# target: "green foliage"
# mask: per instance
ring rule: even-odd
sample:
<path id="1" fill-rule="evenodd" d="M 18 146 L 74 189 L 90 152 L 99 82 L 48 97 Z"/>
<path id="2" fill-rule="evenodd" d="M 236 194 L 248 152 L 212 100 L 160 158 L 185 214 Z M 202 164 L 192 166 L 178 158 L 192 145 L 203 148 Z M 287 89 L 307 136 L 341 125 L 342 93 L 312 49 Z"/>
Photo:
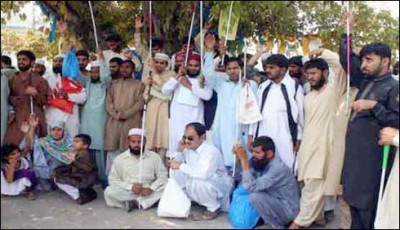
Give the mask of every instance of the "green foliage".
<path id="1" fill-rule="evenodd" d="M 325 47 L 337 51 L 339 39 L 344 30 L 340 22 L 345 7 L 339 1 L 235 1 L 233 10 L 241 14 L 239 28 L 241 35 L 234 41 L 229 43 L 230 51 L 237 51 L 241 49 L 243 37 L 250 37 L 256 40 L 265 41 L 267 32 L 273 37 L 276 44 L 289 44 L 288 37 L 300 40 L 307 34 L 318 34 L 323 42 Z M 116 32 L 122 36 L 127 44 L 133 39 L 134 31 L 134 18 L 142 13 L 147 25 L 149 1 L 92 1 L 98 34 L 101 45 L 105 46 L 104 38 L 112 32 Z M 394 50 L 399 50 L 399 19 L 391 16 L 389 12 L 383 11 L 377 13 L 363 1 L 351 1 L 351 9 L 355 16 L 356 26 L 353 35 L 357 46 L 376 41 L 386 42 Z M 175 51 L 180 48 L 179 39 L 188 34 L 192 13 L 192 6 L 199 1 L 153 1 L 153 13 L 156 17 L 155 36 L 163 37 L 168 50 Z M 69 31 L 73 33 L 85 48 L 92 50 L 95 48 L 92 23 L 87 1 L 42 1 L 54 10 L 62 18 L 67 18 L 69 26 Z M 204 6 L 211 6 L 209 19 L 217 27 L 221 9 L 229 7 L 231 1 L 204 1 Z M 18 1 L 1 1 L 1 12 L 8 14 L 18 12 L 22 5 L 28 2 Z M 197 9 L 195 24 L 199 25 L 199 9 Z M 143 28 L 143 38 L 147 38 L 148 28 Z M 71 10 L 69 14 L 65 13 L 67 8 Z"/>

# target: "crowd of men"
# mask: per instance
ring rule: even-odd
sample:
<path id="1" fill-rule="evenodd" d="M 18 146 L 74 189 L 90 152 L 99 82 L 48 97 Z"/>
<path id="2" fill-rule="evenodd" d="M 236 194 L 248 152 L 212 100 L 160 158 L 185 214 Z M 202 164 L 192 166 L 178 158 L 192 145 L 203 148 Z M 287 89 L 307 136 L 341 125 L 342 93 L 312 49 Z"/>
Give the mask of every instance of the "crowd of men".
<path id="1" fill-rule="evenodd" d="M 348 36 L 343 35 L 338 52 L 320 48 L 312 51 L 309 57 L 296 56 L 289 59 L 281 54 L 268 54 L 263 46 L 258 46 L 255 54 L 247 58 L 230 56 L 222 41 L 213 31 L 204 30 L 204 44 L 200 43 L 200 35 L 193 40 L 183 39 L 182 48 L 170 58 L 160 39 L 153 39 L 151 51 L 145 43 L 141 31 L 143 24 L 139 18 L 135 24 L 135 52 L 123 47 L 120 36 L 112 35 L 107 38 L 108 50 L 97 49 L 94 59 L 87 50 L 78 50 L 76 54 L 79 64 L 80 76 L 76 78 L 63 77 L 64 53 L 53 58 L 52 69 L 47 70 L 44 61 L 36 58 L 31 51 L 21 51 L 17 53 L 18 71 L 13 70 L 10 57 L 2 56 L 1 95 L 2 195 L 24 195 L 29 199 L 35 199 L 34 190 L 51 191 L 59 187 L 80 204 L 92 201 L 97 195 L 93 187 L 98 181 L 103 185 L 105 201 L 108 207 L 124 208 L 128 211 L 138 208 L 149 209 L 161 199 L 169 177 L 174 178 L 190 199 L 206 209 L 202 212 L 191 214 L 193 220 L 210 220 L 229 210 L 232 191 L 240 184 L 250 193 L 250 202 L 260 215 L 263 223 L 275 228 L 287 227 L 294 229 L 308 227 L 315 223 L 326 224 L 327 212 L 334 210 L 337 197 L 342 194 L 350 208 L 351 228 L 399 227 L 398 157 L 393 148 L 389 163 L 388 178 L 380 210 L 377 214 L 379 196 L 383 144 L 398 146 L 399 110 L 398 63 L 391 65 L 391 50 L 386 44 L 376 43 L 365 45 L 359 53 L 347 49 Z M 237 99 L 246 83 L 254 94 L 263 120 L 249 125 L 237 124 Z M 350 65 L 350 88 L 347 87 L 347 65 Z M 254 67 L 261 58 L 263 71 L 259 71 Z M 204 53 L 198 53 L 204 45 Z M 348 64 L 348 52 L 351 56 Z"/>

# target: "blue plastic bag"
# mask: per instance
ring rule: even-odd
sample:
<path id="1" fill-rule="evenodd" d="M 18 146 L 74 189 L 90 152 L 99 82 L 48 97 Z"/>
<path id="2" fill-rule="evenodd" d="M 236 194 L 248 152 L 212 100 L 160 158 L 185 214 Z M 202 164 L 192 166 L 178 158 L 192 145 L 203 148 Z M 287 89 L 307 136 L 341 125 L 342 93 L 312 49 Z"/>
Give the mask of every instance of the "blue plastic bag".
<path id="1" fill-rule="evenodd" d="M 253 229 L 257 224 L 260 218 L 260 216 L 251 204 L 250 201 L 250 194 L 244 189 L 242 185 L 239 185 L 237 189 L 233 192 L 233 196 L 229 211 L 229 217 L 231 225 L 235 228 L 240 229 Z"/>
<path id="2" fill-rule="evenodd" d="M 73 45 L 70 50 L 67 54 L 63 62 L 62 71 L 62 75 L 63 77 L 72 78 L 78 78 L 80 75 L 79 67 L 79 63 L 75 53 L 75 49 Z"/>

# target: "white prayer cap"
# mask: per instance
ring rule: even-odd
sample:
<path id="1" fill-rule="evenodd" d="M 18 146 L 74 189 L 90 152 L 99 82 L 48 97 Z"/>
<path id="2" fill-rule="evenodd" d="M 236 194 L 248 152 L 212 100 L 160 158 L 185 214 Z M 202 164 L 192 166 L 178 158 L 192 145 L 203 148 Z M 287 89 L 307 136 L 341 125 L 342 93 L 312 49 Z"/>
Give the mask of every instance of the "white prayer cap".
<path id="1" fill-rule="evenodd" d="M 169 62 L 170 58 L 169 60 L 169 56 L 163 53 L 158 53 L 156 54 L 155 55 L 154 60 L 159 60 Z"/>
<path id="2" fill-rule="evenodd" d="M 42 59 L 37 59 L 35 62 L 35 64 L 39 64 L 40 65 L 45 66 L 45 61 Z"/>
<path id="3" fill-rule="evenodd" d="M 131 136 L 136 135 L 140 136 L 142 135 L 142 131 L 145 138 L 146 136 L 146 132 L 142 129 L 137 128 L 133 128 L 129 130 L 129 132 L 128 136 Z"/>
<path id="4" fill-rule="evenodd" d="M 57 58 L 65 59 L 65 54 L 59 54 L 55 56 L 54 59 L 59 59 Z"/>
<path id="5" fill-rule="evenodd" d="M 92 61 L 91 63 L 90 61 L 90 66 L 93 67 L 100 67 L 101 65 L 100 61 Z"/>

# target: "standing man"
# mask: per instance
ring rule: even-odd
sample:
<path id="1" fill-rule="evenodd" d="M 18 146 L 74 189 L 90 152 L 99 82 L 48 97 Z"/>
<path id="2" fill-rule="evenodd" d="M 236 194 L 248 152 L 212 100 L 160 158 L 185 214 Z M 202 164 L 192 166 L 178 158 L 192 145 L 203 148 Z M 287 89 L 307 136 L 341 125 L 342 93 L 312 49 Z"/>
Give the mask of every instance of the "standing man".
<path id="1" fill-rule="evenodd" d="M 108 116 L 105 128 L 104 150 L 107 151 L 106 176 L 109 173 L 112 163 L 116 157 L 128 147 L 127 139 L 124 133 L 128 133 L 130 129 L 141 126 L 142 120 L 141 121 L 144 102 L 143 96 L 145 85 L 138 80 L 131 77 L 135 68 L 135 66 L 133 62 L 129 60 L 122 61 L 120 72 L 122 77 L 112 83 L 107 93 L 106 106 Z"/>
<path id="2" fill-rule="evenodd" d="M 44 112 L 44 106 L 45 106 L 50 93 L 50 88 L 46 81 L 40 76 L 30 71 L 36 59 L 34 54 L 30 51 L 24 50 L 17 53 L 17 55 L 19 72 L 10 80 L 10 97 L 9 99 L 13 107 L 15 112 L 9 119 L 9 125 L 5 135 L 5 143 L 13 144 L 18 146 L 24 137 L 24 133 L 20 130 L 23 123 L 27 122 L 32 111 L 34 112 L 39 119 L 39 124 L 36 132 L 39 138 L 46 136 L 47 132 L 47 127 Z"/>
<path id="3" fill-rule="evenodd" d="M 187 69 L 182 65 L 175 77 L 170 79 L 162 88 L 162 92 L 173 97 L 173 100 L 171 104 L 169 125 L 171 127 L 169 131 L 170 142 L 170 153 L 174 153 L 177 149 L 177 145 L 183 136 L 186 125 L 190 123 L 196 122 L 204 124 L 204 104 L 203 100 L 209 100 L 212 95 L 212 90 L 204 84 L 204 77 L 200 76 L 200 55 L 196 54 L 191 54 L 188 59 L 188 65 Z M 178 60 L 179 56 L 178 54 L 175 59 Z"/>
<path id="4" fill-rule="evenodd" d="M 303 87 L 304 94 L 308 94 L 311 90 L 311 88 L 310 84 L 307 80 L 304 73 L 303 62 L 303 57 L 301 56 L 296 56 L 291 58 L 290 57 L 289 62 L 288 71 L 290 76 L 299 84 Z"/>
<path id="5" fill-rule="evenodd" d="M 1 73 L 5 75 L 10 81 L 13 76 L 14 76 L 17 71 L 12 65 L 12 61 L 10 57 L 5 55 L 2 55 L 1 58 Z"/>
<path id="6" fill-rule="evenodd" d="M 226 72 L 215 72 L 214 55 L 214 49 L 216 42 L 215 36 L 211 34 L 208 34 L 205 40 L 205 54 L 204 73 L 207 84 L 217 92 L 218 96 L 218 103 L 213 131 L 213 142 L 216 146 L 222 152 L 225 166 L 230 170 L 233 165 L 233 160 L 232 149 L 234 145 L 240 143 L 244 144 L 247 141 L 243 134 L 248 132 L 246 126 L 239 125 L 236 119 L 237 111 L 237 102 L 243 85 L 239 84 L 239 78 L 241 78 L 242 69 L 237 58 L 229 58 L 225 65 Z M 254 81 L 248 81 L 254 93 L 256 92 L 257 86 Z M 238 129 L 238 124 L 240 128 Z"/>
<path id="7" fill-rule="evenodd" d="M 276 147 L 276 153 L 280 158 L 290 169 L 294 168 L 295 155 L 299 148 L 302 135 L 304 119 L 303 104 L 304 96 L 302 88 L 298 83 L 287 74 L 289 61 L 283 54 L 273 54 L 263 61 L 263 67 L 267 75 L 268 80 L 259 87 L 257 98 L 259 107 L 263 117 L 262 121 L 252 126 L 249 135 L 248 146 L 251 146 L 253 139 L 259 136 L 267 136 L 273 139 Z M 265 51 L 260 47 L 257 52 L 249 62 L 249 65 L 254 65 L 255 61 L 259 59 Z"/>
<path id="8" fill-rule="evenodd" d="M 300 206 L 300 212 L 292 224 L 290 229 L 297 229 L 300 227 L 309 227 L 315 221 L 320 221 L 325 222 L 324 210 L 326 197 L 336 195 L 339 188 L 339 180 L 342 168 L 343 157 L 339 163 L 335 159 L 339 153 L 334 150 L 336 114 L 339 108 L 342 96 L 345 94 L 346 86 L 346 75 L 340 64 L 339 56 L 328 50 L 320 49 L 312 51 L 311 56 L 321 57 L 320 58 L 311 60 L 305 63 L 305 70 L 306 76 L 311 85 L 312 91 L 305 98 L 304 106 L 306 119 L 304 127 L 303 140 L 298 155 L 298 179 L 303 185 Z M 333 84 L 328 84 L 329 67 L 331 67 L 335 75 Z"/>
<path id="9" fill-rule="evenodd" d="M 351 213 L 352 220 L 351 227 L 357 229 L 372 229 L 375 218 L 379 191 L 382 160 L 382 147 L 378 145 L 380 128 L 388 127 L 399 128 L 399 87 L 398 82 L 390 75 L 391 50 L 387 45 L 380 43 L 373 43 L 363 47 L 360 53 L 358 60 L 353 56 L 351 72 L 352 80 L 359 90 L 354 104 L 346 137 L 346 147 L 344 165 L 342 178 L 343 182 L 344 196 L 345 201 L 349 204 Z M 354 27 L 351 19 L 351 23 L 350 30 Z"/>
<path id="10" fill-rule="evenodd" d="M 115 80 L 119 78 L 120 76 L 120 68 L 122 61 L 122 59 L 118 57 L 114 57 L 108 62 L 109 66 L 109 70 L 110 74 L 112 80 Z"/>
<path id="11" fill-rule="evenodd" d="M 79 65 L 80 75 L 77 80 L 82 86 L 85 86 L 88 81 L 90 81 L 91 77 L 90 71 L 89 71 L 86 69 L 89 64 L 90 60 L 89 59 L 89 52 L 86 50 L 78 50 L 76 53 L 77 61 L 78 59 Z"/>
<path id="12" fill-rule="evenodd" d="M 81 133 L 87 134 L 91 137 L 92 141 L 90 146 L 90 150 L 93 154 L 96 161 L 98 172 L 99 181 L 104 185 L 106 184 L 106 179 L 105 168 L 106 164 L 104 148 L 104 128 L 106 123 L 107 117 L 106 104 L 107 90 L 111 82 L 111 78 L 109 76 L 107 66 L 101 51 L 98 51 L 99 56 L 99 60 L 91 63 L 91 80 L 87 82 L 85 87 L 87 96 L 87 99 L 82 108 L 81 119 Z"/>
<path id="13" fill-rule="evenodd" d="M 170 79 L 174 77 L 175 72 L 169 70 L 168 67 L 170 60 L 167 54 L 159 53 L 154 56 L 152 67 L 152 76 L 145 76 L 148 80 L 146 81 L 147 87 L 144 96 L 148 103 L 146 117 L 147 149 L 158 153 L 165 163 L 166 155 L 169 146 L 169 119 L 168 121 L 169 113 L 169 103 L 171 99 L 170 95 L 167 95 L 162 92 L 163 85 Z"/>
<path id="14" fill-rule="evenodd" d="M 34 72 L 38 74 L 38 75 L 43 77 L 44 79 L 44 75 L 46 71 L 45 62 L 43 59 L 37 59 L 35 62 L 34 66 L 32 70 Z"/>

